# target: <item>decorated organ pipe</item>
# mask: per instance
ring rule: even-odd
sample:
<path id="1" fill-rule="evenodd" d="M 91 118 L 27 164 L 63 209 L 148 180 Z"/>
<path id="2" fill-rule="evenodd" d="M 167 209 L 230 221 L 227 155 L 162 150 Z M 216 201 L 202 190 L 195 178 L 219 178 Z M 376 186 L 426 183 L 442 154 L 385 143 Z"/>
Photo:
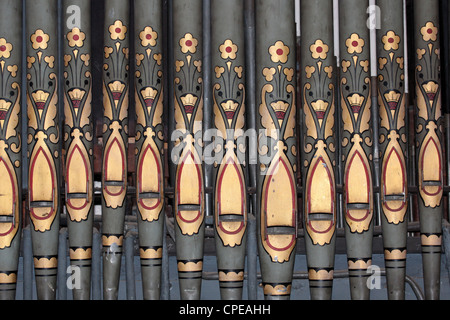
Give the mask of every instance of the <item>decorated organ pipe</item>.
<path id="1" fill-rule="evenodd" d="M 64 172 L 65 184 L 65 203 L 66 207 L 69 244 L 69 252 L 71 265 L 80 268 L 80 286 L 73 289 L 73 296 L 75 300 L 89 300 L 91 288 L 91 263 L 92 257 L 94 193 L 93 150 L 93 125 L 91 113 L 92 91 L 91 56 L 91 28 L 89 15 L 91 4 L 91 0 L 64 0 L 65 22 L 73 15 L 72 6 L 76 6 L 83 14 L 80 18 L 80 25 L 65 29 L 64 48 L 64 109 L 65 119 L 64 130 L 65 162 Z"/>
<path id="2" fill-rule="evenodd" d="M 144 299 L 160 299 L 164 221 L 165 221 L 164 207 L 165 203 L 164 190 L 164 171 L 163 150 L 164 144 L 163 125 L 163 99 L 164 95 L 163 90 L 164 79 L 162 61 L 163 42 L 162 35 L 162 0 L 135 0 L 134 5 L 135 15 L 135 33 L 136 37 L 135 46 L 136 61 L 135 82 L 135 102 L 137 122 L 136 129 L 136 194 L 138 213 L 138 223 L 140 255 L 143 283 Z"/>
<path id="3" fill-rule="evenodd" d="M 414 1 L 415 49 L 415 88 L 416 92 L 415 111 L 416 144 L 418 189 L 419 189 L 418 202 L 419 211 L 425 298 L 429 300 L 436 300 L 440 298 L 440 276 L 442 233 L 443 201 L 444 167 L 442 131 L 443 133 L 443 121 L 441 95 L 441 82 L 439 14 L 439 1 L 433 0 L 429 1 Z"/>
<path id="4" fill-rule="evenodd" d="M 246 151 L 244 131 L 245 127 L 245 66 L 244 19 L 244 2 L 240 0 L 223 1 L 219 0 L 213 0 L 211 4 L 212 38 L 213 92 L 214 122 L 217 133 L 215 139 L 215 156 L 214 221 L 216 247 L 220 289 L 222 299 L 241 300 L 244 277 L 246 243 L 247 215 Z"/>
<path id="5" fill-rule="evenodd" d="M 0 2 L 3 9 L 4 18 L 0 20 L 0 132 L 0 300 L 13 300 L 16 296 L 16 287 L 19 259 L 22 216 L 22 156 L 21 124 L 22 106 L 21 100 L 22 62 L 22 1 L 12 0 L 4 0 Z"/>
<path id="6" fill-rule="evenodd" d="M 381 155 L 380 171 L 381 175 L 380 191 L 381 199 L 381 214 L 388 295 L 390 300 L 405 300 L 405 291 L 407 228 L 408 191 L 407 156 L 407 132 L 406 119 L 407 103 L 405 93 L 405 48 L 403 20 L 403 0 L 378 0 L 377 4 L 381 10 L 380 19 L 380 27 L 377 31 L 377 89 L 379 117 L 379 140 Z"/>
<path id="7" fill-rule="evenodd" d="M 60 216 L 60 187 L 61 183 L 60 168 L 60 134 L 58 100 L 58 65 L 57 0 L 26 0 L 27 22 L 26 32 L 27 78 L 27 98 L 28 132 L 27 140 L 28 146 L 28 205 L 31 222 L 31 233 L 37 295 L 38 299 L 51 300 L 56 298 L 58 247 Z"/>
<path id="8" fill-rule="evenodd" d="M 103 298 L 108 300 L 117 299 L 124 233 L 127 185 L 128 157 L 127 159 L 128 138 L 129 78 L 129 2 L 121 0 L 107 0 L 105 5 L 104 55 L 103 76 L 103 150 L 102 173 L 102 233 L 103 255 Z"/>
<path id="9" fill-rule="evenodd" d="M 370 42 L 366 11 L 369 6 L 369 0 L 340 0 L 339 5 L 340 63 L 341 71 L 340 77 L 341 121 L 341 142 L 343 173 L 343 210 L 351 295 L 351 299 L 370 299 L 370 291 L 367 281 L 370 274 L 368 270 L 372 262 L 372 250 L 374 205 L 372 163 L 372 150 L 374 139 L 373 135 L 371 107 L 372 87 L 370 73 Z"/>
<path id="10" fill-rule="evenodd" d="M 331 300 L 335 270 L 336 243 L 345 235 L 351 299 L 370 299 L 372 247 L 384 254 L 387 296 L 391 300 L 405 300 L 407 244 L 413 238 L 421 243 L 425 299 L 440 299 L 442 245 L 445 245 L 446 191 L 444 168 L 449 170 L 444 147 L 449 144 L 449 132 L 444 140 L 442 101 L 449 97 L 441 89 L 448 77 L 441 77 L 441 39 L 447 39 L 448 19 L 439 22 L 439 9 L 449 7 L 440 0 L 318 0 L 171 0 L 103 0 L 97 11 L 98 2 L 87 0 L 0 0 L 3 15 L 0 21 L 0 300 L 15 299 L 23 228 L 24 283 L 34 281 L 38 300 L 62 298 L 70 288 L 75 300 L 97 299 L 103 281 L 103 299 L 118 299 L 121 270 L 132 276 L 133 254 L 139 255 L 144 300 L 166 299 L 169 288 L 167 258 L 174 242 L 181 300 L 201 299 L 202 279 L 211 275 L 203 272 L 204 243 L 208 255 L 213 245 L 217 259 L 217 291 L 223 300 L 242 300 L 246 273 L 249 299 L 256 297 L 256 258 L 259 253 L 262 295 L 269 300 L 288 300 L 291 296 L 295 257 L 304 249 L 295 247 L 303 236 L 311 300 Z M 121 266 L 124 231 L 137 232 L 136 247 L 126 246 L 126 269 Z M 415 90 L 408 109 L 408 48 L 411 52 L 409 79 Z M 376 31 L 370 29 L 372 3 L 378 11 Z M 95 245 L 94 229 L 100 226 L 102 250 Z M 300 13 L 300 38 L 296 38 L 295 12 Z M 61 280 L 72 270 L 73 287 Z M 127 296 L 133 297 L 131 278 L 127 276 Z M 101 28 L 95 30 L 97 14 L 104 15 Z M 410 24 L 405 31 L 405 1 Z M 214 130 L 212 143 L 204 143 L 209 134 Z M 94 42 L 97 30 L 104 41 Z M 65 240 L 65 225 L 68 229 L 68 249 Z M 340 27 L 334 22 L 338 8 Z M 104 110 L 93 107 L 98 99 Z M 299 215 L 303 229 L 298 233 Z M 28 150 L 21 149 L 25 138 Z M 67 268 L 66 250 L 71 268 Z M 26 116 L 21 106 L 26 102 Z"/>
<path id="11" fill-rule="evenodd" d="M 263 289 L 265 299 L 281 300 L 290 299 L 297 236 L 297 189 L 296 176 L 297 166 L 296 109 L 296 81 L 295 70 L 296 66 L 295 18 L 294 1 L 257 0 L 255 4 L 256 16 L 256 65 L 257 115 L 258 153 L 257 200 L 258 245 Z"/>
<path id="12" fill-rule="evenodd" d="M 178 272 L 181 300 L 200 300 L 202 279 L 205 224 L 205 191 L 202 158 L 203 136 L 203 96 L 204 88 L 203 83 L 202 60 L 203 45 L 202 36 L 202 0 L 173 0 L 173 45 L 174 67 L 174 112 L 175 130 L 172 135 L 172 140 L 175 141 L 171 156 L 171 160 L 176 164 L 175 181 L 175 202 L 174 206 L 176 250 Z"/>
<path id="13" fill-rule="evenodd" d="M 302 32 L 301 53 L 301 89 L 303 110 L 302 114 L 303 122 L 303 147 L 301 151 L 302 159 L 303 186 L 304 194 L 303 199 L 305 236 L 311 299 L 331 299 L 333 281 L 336 228 L 336 180 L 335 176 L 336 160 L 336 138 L 335 134 L 336 124 L 336 71 L 334 65 L 333 12 L 333 0 L 323 1 L 301 0 L 301 28 Z M 325 19 L 317 19 L 318 15 Z"/>

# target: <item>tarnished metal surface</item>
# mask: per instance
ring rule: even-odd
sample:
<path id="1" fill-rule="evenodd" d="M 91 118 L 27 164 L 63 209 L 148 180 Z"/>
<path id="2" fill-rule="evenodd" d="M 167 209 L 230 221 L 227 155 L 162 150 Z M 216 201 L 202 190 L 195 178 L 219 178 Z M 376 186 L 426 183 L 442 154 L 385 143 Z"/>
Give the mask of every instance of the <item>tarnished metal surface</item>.
<path id="1" fill-rule="evenodd" d="M 128 164 L 127 152 L 128 148 L 128 132 L 129 80 L 130 82 L 129 59 L 130 49 L 129 45 L 130 31 L 129 17 L 130 13 L 129 2 L 120 0 L 107 0 L 105 6 L 103 85 L 103 150 L 102 173 L 102 218 L 103 270 L 103 298 L 108 300 L 117 298 L 123 242 L 124 222 L 126 203 Z"/>
<path id="2" fill-rule="evenodd" d="M 303 132 L 303 147 L 301 151 L 304 198 L 303 196 L 304 225 L 306 229 L 305 239 L 307 252 L 311 295 L 311 299 L 331 299 L 334 269 L 334 261 L 337 212 L 336 201 L 337 196 L 335 175 L 336 159 L 336 106 L 336 77 L 337 71 L 335 67 L 333 29 L 333 1 L 303 1 L 301 3 L 301 19 L 302 41 L 300 46 L 301 50 L 301 73 Z M 317 15 L 322 15 L 324 19 L 318 20 Z"/>
<path id="3" fill-rule="evenodd" d="M 416 122 L 416 146 L 419 194 L 418 201 L 421 226 L 421 241 L 422 245 L 425 294 L 426 299 L 433 300 L 440 299 L 440 267 L 442 236 L 443 195 L 444 180 L 443 129 L 443 120 L 441 94 L 440 34 L 439 15 L 439 0 L 425 1 L 416 1 L 414 3 L 414 29 L 416 53 L 415 60 Z"/>
<path id="4" fill-rule="evenodd" d="M 22 86 L 21 88 L 22 78 L 22 1 L 7 0 L 9 1 L 0 1 L 0 5 L 4 11 L 4 19 L 0 19 L 0 85 L 1 89 L 0 94 L 0 271 L 0 300 L 11 300 L 15 298 L 22 224 L 22 156 L 21 122 L 23 106 L 21 100 Z"/>
<path id="5" fill-rule="evenodd" d="M 295 69 L 296 54 L 294 1 L 281 1 L 257 0 L 255 4 L 256 24 L 256 67 L 257 117 L 256 124 L 258 131 L 257 203 L 257 210 L 259 254 L 263 283 L 263 288 L 266 299 L 289 299 L 292 286 L 292 272 L 294 264 L 297 238 L 297 190 L 296 186 L 297 156 L 297 143 L 295 126 L 297 117 L 297 102 Z"/>
<path id="6" fill-rule="evenodd" d="M 379 140 L 381 153 L 380 162 L 381 181 L 380 185 L 383 234 L 388 292 L 389 299 L 402 301 L 405 297 L 406 251 L 407 229 L 408 189 L 407 164 L 406 158 L 407 154 L 407 137 L 406 114 L 408 102 L 405 93 L 406 84 L 405 73 L 405 47 L 403 21 L 403 0 L 379 0 L 377 4 L 381 11 L 381 25 L 377 32 L 377 67 L 378 73 L 377 90 L 379 114 L 380 121 L 379 126 Z"/>
<path id="7" fill-rule="evenodd" d="M 340 0 L 339 5 L 340 65 L 341 69 L 340 79 L 341 121 L 342 125 L 341 132 L 342 161 L 343 165 L 343 196 L 344 224 L 346 232 L 346 238 L 348 265 L 350 277 L 350 288 L 353 299 L 370 299 L 370 290 L 366 284 L 369 274 L 367 270 L 371 265 L 373 229 L 374 201 L 372 168 L 373 153 L 372 107 L 371 96 L 372 85 L 370 74 L 370 38 L 366 13 L 370 1 L 352 0 Z"/>
<path id="8" fill-rule="evenodd" d="M 0 31 L 0 299 L 132 299 L 284 299 L 309 297 L 314 300 L 339 299 L 440 299 L 450 292 L 441 246 L 448 252 L 448 149 L 449 141 L 448 118 L 449 55 L 448 4 L 441 0 L 339 0 L 225 0 L 0 0 L 3 10 Z M 413 281 L 423 276 L 424 291 Z"/>
<path id="9" fill-rule="evenodd" d="M 57 0 L 26 0 L 27 22 L 26 37 L 27 49 L 27 74 L 28 154 L 29 167 L 28 176 L 28 205 L 30 212 L 35 273 L 38 298 L 46 300 L 55 299 L 56 293 L 57 263 L 59 227 L 60 189 L 61 184 L 60 165 L 60 134 L 58 102 L 58 55 L 57 22 Z"/>
<path id="10" fill-rule="evenodd" d="M 202 34 L 203 0 L 173 0 L 173 35 L 174 75 L 174 111 L 175 129 L 171 139 L 175 141 L 171 161 L 176 164 L 175 187 L 175 231 L 177 247 L 177 256 L 181 298 L 186 300 L 199 299 L 201 295 L 201 273 L 203 269 L 203 243 L 205 224 L 205 190 L 202 155 L 203 137 L 203 92 L 207 89 L 203 87 L 202 55 L 203 49 Z"/>
<path id="11" fill-rule="evenodd" d="M 212 0 L 211 7 L 212 34 L 211 38 L 213 77 L 214 124 L 216 129 L 214 167 L 215 167 L 214 210 L 215 216 L 214 220 L 219 279 L 222 299 L 228 299 L 237 300 L 242 299 L 242 289 L 244 277 L 248 202 L 247 193 L 247 182 L 246 171 L 247 167 L 245 138 L 244 134 L 245 126 L 246 91 L 245 84 L 245 46 L 243 30 L 244 26 L 244 3 L 240 0 L 230 1 Z"/>
<path id="12" fill-rule="evenodd" d="M 82 13 L 89 14 L 80 17 L 80 25 L 65 29 L 64 56 L 64 104 L 65 122 L 64 131 L 65 161 L 65 201 L 68 218 L 67 222 L 69 235 L 69 252 L 72 266 L 78 267 L 80 272 L 80 287 L 73 289 L 74 300 L 89 300 L 91 288 L 91 271 L 94 204 L 94 178 L 93 161 L 94 135 L 92 113 L 92 77 L 91 22 L 89 18 L 91 4 L 91 0 L 66 0 L 63 5 L 66 21 L 73 13 L 70 6 L 77 6 Z"/>
<path id="13" fill-rule="evenodd" d="M 164 138 L 163 134 L 164 90 L 162 24 L 162 1 L 135 0 L 135 34 L 138 39 L 135 43 L 136 63 L 135 82 L 136 98 L 135 102 L 137 119 L 136 136 L 136 197 L 137 201 L 140 254 L 143 277 L 143 289 L 145 299 L 160 299 L 164 222 L 165 218 L 164 209 L 165 205 L 164 186 L 164 161 L 163 156 Z"/>

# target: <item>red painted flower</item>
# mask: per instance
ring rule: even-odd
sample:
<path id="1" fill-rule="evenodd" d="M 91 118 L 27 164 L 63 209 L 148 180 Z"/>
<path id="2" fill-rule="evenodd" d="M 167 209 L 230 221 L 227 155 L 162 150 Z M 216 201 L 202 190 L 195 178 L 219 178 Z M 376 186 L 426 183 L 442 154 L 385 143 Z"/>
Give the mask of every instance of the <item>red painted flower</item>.
<path id="1" fill-rule="evenodd" d="M 324 44 L 322 40 L 317 40 L 314 44 L 310 46 L 310 50 L 312 54 L 313 59 L 322 59 L 322 60 L 326 59 L 329 49 L 328 45 Z"/>
<path id="2" fill-rule="evenodd" d="M 12 49 L 12 45 L 5 40 L 7 39 L 1 38 L 0 39 L 0 58 L 9 58 Z"/>
<path id="3" fill-rule="evenodd" d="M 276 63 L 278 62 L 285 63 L 287 62 L 290 51 L 289 47 L 285 45 L 282 41 L 277 41 L 274 45 L 269 48 L 269 54 L 270 52 L 272 62 Z"/>

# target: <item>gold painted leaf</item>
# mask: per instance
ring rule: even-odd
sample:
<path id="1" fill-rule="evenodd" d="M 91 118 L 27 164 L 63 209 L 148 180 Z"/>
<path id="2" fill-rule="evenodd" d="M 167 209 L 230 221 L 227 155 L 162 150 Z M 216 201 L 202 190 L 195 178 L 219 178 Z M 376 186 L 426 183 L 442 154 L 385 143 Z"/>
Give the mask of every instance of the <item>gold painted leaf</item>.
<path id="1" fill-rule="evenodd" d="M 274 92 L 273 91 L 273 86 L 270 84 L 265 84 L 262 90 L 262 102 L 259 108 L 259 112 L 261 117 L 261 122 L 262 126 L 266 129 L 266 133 L 265 131 L 266 136 L 269 136 L 276 140 L 278 139 L 278 135 L 274 121 L 269 111 L 269 106 L 267 106 L 266 101 L 266 93 Z"/>
<path id="2" fill-rule="evenodd" d="M 18 90 L 17 94 L 17 98 L 12 110 L 10 114 L 10 116 L 6 129 L 6 133 L 5 137 L 7 141 L 10 137 L 16 136 L 17 134 L 16 128 L 20 123 L 20 116 L 19 116 L 21 108 L 20 107 L 20 99 L 21 93 L 20 86 L 16 83 L 14 83 L 12 87 L 17 89 Z"/>
<path id="3" fill-rule="evenodd" d="M 162 117 L 164 108 L 163 105 L 163 99 L 164 95 L 163 90 L 165 88 L 161 87 L 161 90 L 158 101 L 155 107 L 155 110 L 152 122 L 153 127 L 156 127 L 157 125 L 162 123 Z"/>

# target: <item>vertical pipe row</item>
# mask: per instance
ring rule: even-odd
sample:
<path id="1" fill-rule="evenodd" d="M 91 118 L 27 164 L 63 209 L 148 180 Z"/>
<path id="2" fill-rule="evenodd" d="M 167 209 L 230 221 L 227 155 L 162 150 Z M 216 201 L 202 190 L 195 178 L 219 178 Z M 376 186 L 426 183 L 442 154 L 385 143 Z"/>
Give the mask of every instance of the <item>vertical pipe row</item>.
<path id="1" fill-rule="evenodd" d="M 247 198 L 247 183 L 246 170 L 247 166 L 245 137 L 244 133 L 245 127 L 245 57 L 244 28 L 244 3 L 240 0 L 231 0 L 227 1 L 213 0 L 211 7 L 212 35 L 212 55 L 213 77 L 212 94 L 214 113 L 215 139 L 214 182 L 214 226 L 220 289 L 222 299 L 242 300 L 242 291 L 244 276 L 248 203 Z"/>
<path id="2" fill-rule="evenodd" d="M 370 290 L 367 285 L 368 270 L 372 262 L 372 247 L 374 204 L 372 166 L 372 150 L 374 139 L 373 135 L 371 110 L 372 88 L 370 73 L 370 36 L 367 24 L 367 16 L 366 11 L 369 6 L 369 0 L 341 0 L 339 4 L 340 36 L 340 54 L 341 64 L 340 87 L 342 125 L 341 134 L 342 161 L 344 170 L 343 185 L 344 211 L 348 266 L 349 270 L 351 295 L 352 299 L 370 299 Z"/>
<path id="3" fill-rule="evenodd" d="M 245 62 L 246 68 L 246 124 L 248 132 L 255 132 L 256 128 L 256 112 L 255 67 L 255 0 L 245 0 L 244 6 L 245 14 L 245 50 L 246 58 Z M 248 216 L 247 256 L 247 271 L 248 275 L 247 279 L 248 293 L 249 300 L 256 300 L 257 296 L 257 263 L 256 208 L 256 193 L 248 197 L 251 207 Z M 252 189 L 256 189 L 256 178 L 257 166 L 254 160 L 257 148 L 249 144 L 247 157 L 248 161 L 248 184 Z M 249 138 L 250 143 L 252 140 L 256 144 L 256 134 L 253 138 Z"/>
<path id="4" fill-rule="evenodd" d="M 336 71 L 334 67 L 333 0 L 321 1 L 301 0 L 301 28 L 302 32 L 301 55 L 301 82 L 303 113 L 303 147 L 301 151 L 302 161 L 304 200 L 305 237 L 311 298 L 316 299 L 331 299 L 333 279 L 336 230 L 336 183 L 335 178 L 336 156 L 336 139 L 335 135 L 336 121 L 335 80 Z M 319 14 L 324 18 L 318 20 Z"/>
<path id="5" fill-rule="evenodd" d="M 380 189 L 384 251 L 388 291 L 388 298 L 392 300 L 405 300 L 406 251 L 407 233 L 408 187 L 406 154 L 407 150 L 407 132 L 406 121 L 407 103 L 405 93 L 405 48 L 403 20 L 403 0 L 378 0 L 377 4 L 381 10 L 380 19 L 380 27 L 377 31 L 377 66 L 378 74 L 377 83 L 379 115 L 380 120 L 379 127 L 380 156 L 381 162 L 380 168 L 381 176 Z"/>
<path id="6" fill-rule="evenodd" d="M 202 162 L 203 132 L 203 94 L 202 49 L 202 27 L 203 0 L 173 0 L 173 33 L 174 77 L 174 112 L 175 130 L 172 135 L 174 145 L 170 159 L 176 164 L 175 185 L 175 233 L 177 261 L 181 299 L 186 300 L 199 299 L 201 295 L 201 290 L 203 263 L 203 255 L 205 220 L 205 194 L 204 175 Z"/>
<path id="7" fill-rule="evenodd" d="M 63 6 L 65 31 L 64 36 L 64 103 L 65 123 L 64 127 L 65 159 L 64 175 L 65 179 L 65 201 L 67 213 L 67 220 L 69 243 L 69 253 L 72 267 L 79 267 L 80 277 L 80 287 L 73 290 L 73 296 L 75 300 L 90 300 L 93 229 L 93 210 L 94 206 L 93 191 L 94 180 L 93 165 L 93 142 L 94 136 L 91 112 L 92 91 L 91 50 L 90 0 L 65 0 Z M 68 23 L 72 15 L 80 14 L 78 19 L 72 20 L 73 24 Z"/>
<path id="8" fill-rule="evenodd" d="M 15 299 L 21 235 L 22 213 L 22 146 L 21 133 L 22 103 L 21 99 L 22 63 L 22 0 L 4 0 L 0 2 L 4 12 L 4 19 L 0 19 L 0 142 L 0 277 L 0 300 L 11 300 Z"/>
<path id="9" fill-rule="evenodd" d="M 296 71 L 295 10 L 294 1 L 276 0 L 257 0 L 255 4 L 256 14 L 256 83 L 257 101 L 258 157 L 257 180 L 257 214 L 259 254 L 265 299 L 290 299 L 297 235 L 297 190 L 296 181 L 297 161 L 296 116 Z"/>
<path id="10" fill-rule="evenodd" d="M 60 154 L 59 141 L 60 137 L 58 99 L 58 73 L 57 0 L 27 0 L 26 4 L 27 20 L 27 31 L 26 35 L 27 43 L 27 74 L 28 154 L 29 167 L 28 178 L 28 205 L 32 225 L 31 232 L 33 247 L 35 274 L 38 299 L 56 299 L 58 241 L 59 234 L 60 182 Z"/>
<path id="11" fill-rule="evenodd" d="M 439 1 L 435 0 L 427 1 L 420 1 L 414 0 L 415 45 L 416 49 L 415 64 L 416 98 L 415 102 L 416 120 L 416 146 L 419 196 L 418 196 L 424 279 L 425 295 L 426 299 L 433 300 L 440 299 L 440 275 L 442 232 L 443 200 L 444 173 L 443 140 L 443 116 L 441 108 L 440 49 Z"/>
<path id="12" fill-rule="evenodd" d="M 117 299 L 123 242 L 124 223 L 126 204 L 128 161 L 127 157 L 128 141 L 128 116 L 129 94 L 129 13 L 130 7 L 128 1 L 116 0 L 108 0 L 105 4 L 104 56 L 103 75 L 103 140 L 102 185 L 102 233 L 103 255 L 103 297 L 108 300 Z"/>
<path id="13" fill-rule="evenodd" d="M 163 65 L 162 20 L 162 0 L 135 0 L 135 48 L 136 60 L 135 83 L 135 101 L 137 122 L 136 127 L 136 194 L 138 214 L 138 223 L 141 267 L 142 271 L 144 299 L 160 299 L 164 221 L 165 217 L 164 210 L 164 162 L 163 158 L 164 138 L 164 126 L 163 119 L 164 107 L 163 103 L 164 95 L 163 87 L 164 83 Z"/>

